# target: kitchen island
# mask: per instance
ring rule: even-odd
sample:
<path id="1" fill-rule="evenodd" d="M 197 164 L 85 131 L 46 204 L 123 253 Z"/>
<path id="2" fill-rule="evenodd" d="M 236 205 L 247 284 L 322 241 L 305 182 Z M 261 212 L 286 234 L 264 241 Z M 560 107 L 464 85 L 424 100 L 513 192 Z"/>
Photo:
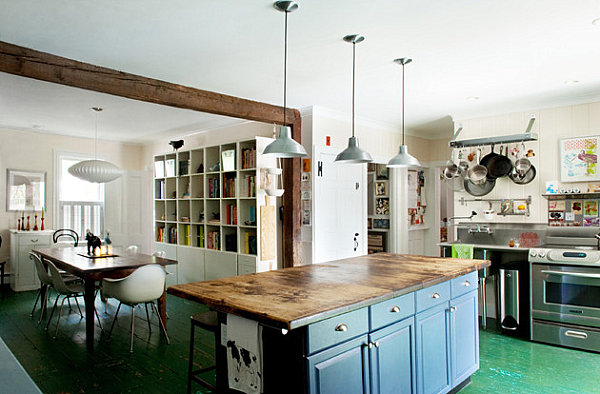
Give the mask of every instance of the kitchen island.
<path id="1" fill-rule="evenodd" d="M 490 265 L 486 260 L 452 259 L 382 253 L 326 263 L 168 287 L 168 293 L 203 303 L 219 312 L 219 322 L 225 325 L 228 313 L 259 322 L 262 327 L 262 381 L 264 393 L 387 393 L 416 392 L 420 393 L 447 392 L 465 383 L 478 368 L 477 271 Z M 217 330 L 217 384 L 222 391 L 228 390 L 226 348 L 222 345 L 221 330 Z"/>

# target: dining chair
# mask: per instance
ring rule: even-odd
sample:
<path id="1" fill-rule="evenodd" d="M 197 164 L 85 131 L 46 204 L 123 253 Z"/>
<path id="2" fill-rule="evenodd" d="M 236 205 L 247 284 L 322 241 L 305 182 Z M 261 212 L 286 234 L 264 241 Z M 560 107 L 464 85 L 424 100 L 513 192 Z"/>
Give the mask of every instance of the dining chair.
<path id="1" fill-rule="evenodd" d="M 157 299 L 161 297 L 165 288 L 165 278 L 166 274 L 162 266 L 157 264 L 149 264 L 136 269 L 133 273 L 124 278 L 118 279 L 104 279 L 102 285 L 105 296 L 119 300 L 119 304 L 109 331 L 108 336 L 110 338 L 122 304 L 128 305 L 132 308 L 131 323 L 130 353 L 133 353 L 133 342 L 135 326 L 135 307 L 139 304 L 144 304 L 146 308 L 146 315 L 148 323 L 149 331 L 151 331 L 150 317 L 148 311 L 148 305 L 149 303 L 158 317 L 159 323 L 168 344 L 170 344 L 170 340 L 155 303 Z"/>
<path id="2" fill-rule="evenodd" d="M 6 261 L 0 261 L 0 288 L 3 288 L 4 286 L 5 271 Z M 0 236 L 0 249 L 2 245 L 2 236 Z"/>
<path id="3" fill-rule="evenodd" d="M 79 283 L 75 284 L 68 284 L 65 282 L 58 269 L 51 261 L 46 261 L 52 280 L 53 288 L 58 293 L 51 313 L 46 326 L 46 330 L 48 330 L 50 324 L 59 300 L 60 296 L 63 296 L 58 315 L 54 339 L 56 339 L 58 333 L 60 321 L 65 300 L 74 299 L 77 305 L 81 317 L 83 318 L 83 316 L 77 297 L 83 297 L 84 293 L 84 285 Z M 100 328 L 103 329 L 100 318 L 95 308 L 94 307 L 94 312 L 99 323 Z"/>
<path id="4" fill-rule="evenodd" d="M 59 229 L 54 232 L 52 237 L 53 241 L 54 244 L 63 243 L 58 241 L 61 238 L 69 238 L 72 242 L 73 240 L 73 244 L 72 246 L 76 247 L 78 246 L 79 236 L 76 231 L 75 231 L 71 229 Z"/>
<path id="5" fill-rule="evenodd" d="M 44 313 L 47 307 L 47 301 L 50 289 L 53 287 L 53 281 L 46 268 L 43 264 L 40 256 L 33 252 L 29 252 L 29 258 L 33 260 L 38 278 L 40 280 L 41 284 L 47 286 L 47 291 L 46 291 L 44 299 L 40 300 L 42 292 L 41 286 L 38 291 L 34 305 L 30 314 L 30 318 L 34 316 L 35 311 L 38 301 L 40 302 L 41 306 L 40 316 L 38 320 L 38 325 L 40 324 Z"/>

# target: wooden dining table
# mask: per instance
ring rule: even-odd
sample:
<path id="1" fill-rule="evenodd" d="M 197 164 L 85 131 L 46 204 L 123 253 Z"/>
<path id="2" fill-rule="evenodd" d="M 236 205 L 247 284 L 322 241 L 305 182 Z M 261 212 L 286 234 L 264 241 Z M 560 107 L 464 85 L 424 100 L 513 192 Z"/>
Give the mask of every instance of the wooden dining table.
<path id="1" fill-rule="evenodd" d="M 163 266 L 177 264 L 175 260 L 139 253 L 128 253 L 123 249 L 116 247 L 113 250 L 114 257 L 100 257 L 92 258 L 87 255 L 87 247 L 69 247 L 65 248 L 42 248 L 32 250 L 41 256 L 42 262 L 51 261 L 56 267 L 82 279 L 84 283 L 84 297 L 86 316 L 86 345 L 88 351 L 93 352 L 94 348 L 95 293 L 96 287 L 96 281 L 100 281 L 106 278 L 116 279 L 126 277 L 141 266 L 152 264 L 159 264 Z M 166 326 L 166 294 L 164 291 L 158 301 L 160 317 Z M 42 300 L 44 298 L 48 289 L 43 284 L 42 289 Z"/>

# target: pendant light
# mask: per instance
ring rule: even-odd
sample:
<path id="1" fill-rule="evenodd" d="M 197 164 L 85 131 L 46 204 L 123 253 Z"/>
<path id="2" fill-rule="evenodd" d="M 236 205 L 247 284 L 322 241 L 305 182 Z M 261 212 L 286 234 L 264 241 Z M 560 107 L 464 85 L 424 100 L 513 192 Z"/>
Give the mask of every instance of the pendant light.
<path id="1" fill-rule="evenodd" d="M 405 84 L 404 69 L 406 64 L 412 62 L 412 59 L 408 58 L 400 58 L 393 61 L 402 65 L 402 143 L 399 148 L 399 153 L 390 160 L 387 165 L 388 168 L 409 167 L 421 166 L 420 162 L 413 156 L 408 153 L 407 145 L 406 147 L 405 142 L 405 127 L 404 104 L 404 96 Z"/>
<path id="2" fill-rule="evenodd" d="M 308 156 L 303 146 L 291 138 L 291 128 L 286 125 L 287 85 L 287 27 L 288 13 L 294 11 L 298 8 L 298 4 L 293 1 L 278 1 L 274 3 L 274 7 L 285 14 L 284 56 L 284 88 L 283 97 L 284 101 L 283 110 L 283 122 L 279 129 L 279 134 L 277 138 L 265 148 L 263 154 L 268 154 L 280 158 L 290 158 Z"/>
<path id="3" fill-rule="evenodd" d="M 348 35 L 343 38 L 346 42 L 352 43 L 353 47 L 353 61 L 352 84 L 352 137 L 349 138 L 348 147 L 338 154 L 335 160 L 336 162 L 352 164 L 353 163 L 368 163 L 373 161 L 371 155 L 367 152 L 359 148 L 358 140 L 355 136 L 355 70 L 356 58 L 355 54 L 356 44 L 365 40 L 364 36 L 354 34 L 352 35 Z"/>
<path id="4" fill-rule="evenodd" d="M 77 163 L 69 168 L 68 171 L 71 175 L 83 180 L 94 183 L 106 183 L 114 180 L 118 178 L 122 175 L 122 170 L 112 163 L 102 160 L 97 160 L 97 145 L 98 123 L 98 113 L 102 111 L 103 109 L 99 107 L 93 107 L 92 109 L 95 113 L 95 143 L 94 160 L 87 160 Z"/>

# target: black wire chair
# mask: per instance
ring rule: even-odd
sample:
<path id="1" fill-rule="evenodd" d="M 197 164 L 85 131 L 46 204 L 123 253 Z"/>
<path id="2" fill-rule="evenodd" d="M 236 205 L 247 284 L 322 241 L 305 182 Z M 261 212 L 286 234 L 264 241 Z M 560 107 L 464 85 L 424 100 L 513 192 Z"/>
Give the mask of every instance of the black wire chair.
<path id="1" fill-rule="evenodd" d="M 53 242 L 56 244 L 60 238 L 66 237 L 71 239 L 74 243 L 73 247 L 77 247 L 78 245 L 79 240 L 79 236 L 76 231 L 75 231 L 71 229 L 59 229 L 54 232 L 52 238 L 53 236 Z"/>

